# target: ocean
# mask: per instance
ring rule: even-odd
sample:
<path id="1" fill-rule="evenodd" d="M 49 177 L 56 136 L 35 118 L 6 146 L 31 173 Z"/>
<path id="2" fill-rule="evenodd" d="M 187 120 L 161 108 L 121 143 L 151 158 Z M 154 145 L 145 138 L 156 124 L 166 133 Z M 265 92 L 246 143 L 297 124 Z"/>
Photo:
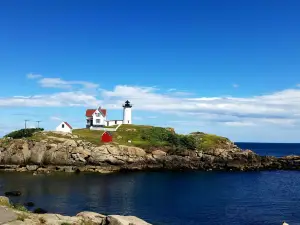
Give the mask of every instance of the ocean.
<path id="1" fill-rule="evenodd" d="M 94 211 L 104 214 L 114 214 L 135 215 L 155 225 L 209 225 L 213 224 L 248 225 L 281 225 L 283 220 L 291 224 L 300 224 L 300 172 L 296 171 L 233 172 L 207 172 L 195 171 L 169 172 L 132 172 L 109 174 L 86 173 L 74 174 L 65 173 L 33 176 L 29 173 L 4 172 L 0 173 L 0 196 L 6 191 L 18 190 L 22 192 L 22 196 L 12 198 L 12 202 L 23 202 L 32 201 L 39 207 L 44 208 L 50 212 L 68 215 L 74 215 L 81 211 Z M 254 144 L 239 144 L 264 154 L 275 153 L 279 155 L 296 152 L 298 147 L 287 144 Z M 292 146 L 292 150 L 288 148 Z"/>
<path id="2" fill-rule="evenodd" d="M 258 154 L 261 155 L 266 155 L 280 157 L 288 155 L 300 155 L 300 143 L 253 143 L 239 142 L 234 143 L 241 148 L 244 149 L 248 149 L 252 150 Z"/>

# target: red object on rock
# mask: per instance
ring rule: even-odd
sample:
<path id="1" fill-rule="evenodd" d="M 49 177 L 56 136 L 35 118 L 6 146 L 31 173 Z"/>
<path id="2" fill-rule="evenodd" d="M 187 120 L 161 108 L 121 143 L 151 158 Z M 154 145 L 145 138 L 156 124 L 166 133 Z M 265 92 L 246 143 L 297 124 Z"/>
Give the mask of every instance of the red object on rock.
<path id="1" fill-rule="evenodd" d="M 107 131 L 103 133 L 101 137 L 101 141 L 104 142 L 109 143 L 107 142 L 112 142 L 112 134 L 109 132 Z"/>

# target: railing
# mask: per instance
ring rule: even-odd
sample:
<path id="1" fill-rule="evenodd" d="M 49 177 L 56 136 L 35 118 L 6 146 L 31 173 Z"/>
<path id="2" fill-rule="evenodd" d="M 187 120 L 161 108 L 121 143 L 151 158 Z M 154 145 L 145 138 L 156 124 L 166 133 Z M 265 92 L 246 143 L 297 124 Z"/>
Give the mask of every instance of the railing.
<path id="1" fill-rule="evenodd" d="M 95 127 L 91 126 L 90 129 L 93 130 L 108 131 L 114 132 L 118 130 L 118 128 L 123 124 L 119 124 L 116 128 L 111 128 L 99 127 Z"/>

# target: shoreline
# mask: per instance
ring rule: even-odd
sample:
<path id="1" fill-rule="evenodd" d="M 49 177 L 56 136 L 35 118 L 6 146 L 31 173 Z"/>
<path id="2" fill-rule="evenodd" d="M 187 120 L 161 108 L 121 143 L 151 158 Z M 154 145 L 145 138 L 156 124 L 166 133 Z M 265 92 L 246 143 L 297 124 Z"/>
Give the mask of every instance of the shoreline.
<path id="1" fill-rule="evenodd" d="M 49 225 L 87 225 L 130 225 L 152 225 L 139 218 L 134 216 L 114 215 L 106 215 L 100 214 L 95 212 L 85 211 L 79 213 L 74 216 L 67 216 L 59 214 L 48 213 L 41 208 L 37 208 L 35 211 L 38 209 L 40 213 L 35 213 L 30 211 L 22 205 L 12 205 L 8 197 L 0 196 L 0 224 L 9 225 L 38 225 L 42 224 Z"/>
<path id="2" fill-rule="evenodd" d="M 288 156 L 279 158 L 271 156 L 260 156 L 250 150 L 242 150 L 229 141 L 217 148 L 204 151 L 196 150 L 181 150 L 177 152 L 168 152 L 161 149 L 145 150 L 141 148 L 130 146 L 110 144 L 106 144 L 99 146 L 93 145 L 92 143 L 83 141 L 77 138 L 71 139 L 56 137 L 38 141 L 26 139 L 3 140 L 0 143 L 0 171 L 10 171 L 40 173 L 63 172 L 87 172 L 110 173 L 124 171 L 172 171 L 176 170 L 183 171 L 191 170 L 206 171 L 255 171 L 278 170 L 300 170 L 300 156 Z"/>

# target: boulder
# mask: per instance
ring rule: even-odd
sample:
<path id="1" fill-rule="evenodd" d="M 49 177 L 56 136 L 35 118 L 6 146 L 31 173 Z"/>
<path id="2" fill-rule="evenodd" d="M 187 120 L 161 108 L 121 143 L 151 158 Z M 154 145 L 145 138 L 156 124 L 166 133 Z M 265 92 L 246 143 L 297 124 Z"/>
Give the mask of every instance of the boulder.
<path id="1" fill-rule="evenodd" d="M 76 217 L 79 217 L 83 219 L 83 221 L 89 221 L 94 224 L 103 224 L 101 223 L 105 220 L 106 216 L 104 216 L 104 215 L 93 212 L 89 212 L 85 211 L 86 212 L 81 212 L 76 215 Z"/>
<path id="2" fill-rule="evenodd" d="M 9 192 L 5 192 L 5 196 L 20 196 L 23 194 L 19 191 L 7 191 Z"/>
<path id="3" fill-rule="evenodd" d="M 152 152 L 153 157 L 156 158 L 160 158 L 165 156 L 168 154 L 165 152 L 160 150 L 156 150 Z"/>
<path id="4" fill-rule="evenodd" d="M 124 154 L 131 157 L 143 157 L 147 154 L 146 153 L 143 149 L 137 147 L 125 146 L 121 145 L 120 148 L 121 155 L 122 154 Z"/>
<path id="5" fill-rule="evenodd" d="M 47 211 L 41 208 L 37 208 L 33 210 L 33 213 L 40 214 L 46 214 L 47 212 Z"/>
<path id="6" fill-rule="evenodd" d="M 40 224 L 54 225 L 69 224 L 83 224 L 81 219 L 76 217 L 65 216 L 57 214 L 45 214 L 41 216 L 39 220 L 40 220 Z"/>
<path id="7" fill-rule="evenodd" d="M 143 220 L 134 216 L 125 216 L 115 215 L 111 215 L 107 217 L 108 224 L 111 225 L 151 225 Z"/>
<path id="8" fill-rule="evenodd" d="M 47 147 L 46 144 L 38 142 L 33 146 L 33 148 L 31 150 L 31 154 L 30 161 L 31 163 L 39 165 L 42 164 L 44 157 L 45 152 L 47 151 Z"/>
<path id="9" fill-rule="evenodd" d="M 3 206 L 10 206 L 10 202 L 9 198 L 4 196 L 0 196 L 0 205 Z"/>
<path id="10" fill-rule="evenodd" d="M 38 168 L 38 166 L 36 165 L 27 165 L 26 167 L 28 171 L 36 171 Z"/>
<path id="11" fill-rule="evenodd" d="M 63 143 L 65 146 L 77 147 L 77 144 L 75 140 L 68 140 Z"/>

